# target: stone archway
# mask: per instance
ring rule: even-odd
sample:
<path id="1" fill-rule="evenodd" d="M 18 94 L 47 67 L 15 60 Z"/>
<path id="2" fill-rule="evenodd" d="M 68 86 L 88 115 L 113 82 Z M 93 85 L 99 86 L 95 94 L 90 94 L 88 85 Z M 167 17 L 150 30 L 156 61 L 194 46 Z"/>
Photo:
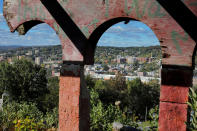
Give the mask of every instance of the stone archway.
<path id="1" fill-rule="evenodd" d="M 188 90 L 192 83 L 193 57 L 196 45 L 197 37 L 196 24 L 197 8 L 195 0 L 182 0 L 178 1 L 162 0 L 71 0 L 4 0 L 4 16 L 6 19 L 11 31 L 18 30 L 20 34 L 24 34 L 32 27 L 41 22 L 44 22 L 51 26 L 57 33 L 61 41 L 63 53 L 63 58 L 64 65 L 61 70 L 60 87 L 60 107 L 59 111 L 60 115 L 59 119 L 60 123 L 60 130 L 89 130 L 89 97 L 83 82 L 83 64 L 93 64 L 93 57 L 97 41 L 103 31 L 110 27 L 110 25 L 118 20 L 123 19 L 127 22 L 129 17 L 130 18 L 141 21 L 150 27 L 154 32 L 160 41 L 162 49 L 162 53 L 163 57 L 162 62 L 162 79 L 160 103 L 159 131 L 168 130 L 186 130 L 185 122 L 187 119 L 187 112 Z"/>

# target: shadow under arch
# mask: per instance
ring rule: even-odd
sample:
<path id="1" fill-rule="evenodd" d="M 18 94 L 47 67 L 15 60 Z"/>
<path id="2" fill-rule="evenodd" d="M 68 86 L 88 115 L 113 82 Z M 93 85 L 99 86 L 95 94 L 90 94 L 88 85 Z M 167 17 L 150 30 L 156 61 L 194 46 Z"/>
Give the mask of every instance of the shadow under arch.
<path id="1" fill-rule="evenodd" d="M 97 28 L 96 28 L 90 36 L 88 40 L 88 42 L 86 48 L 85 60 L 85 64 L 90 65 L 94 64 L 94 58 L 95 52 L 97 45 L 98 42 L 101 37 L 105 31 L 111 27 L 111 26 L 120 22 L 125 22 L 125 24 L 128 24 L 130 20 L 132 20 L 140 22 L 144 23 L 142 22 L 144 21 L 139 21 L 139 20 L 128 17 L 117 17 L 119 18 L 114 18 L 107 21 L 103 23 Z M 155 32 L 154 35 L 156 36 Z M 147 26 L 150 28 L 148 25 Z M 151 30 L 154 32 L 152 29 Z"/>

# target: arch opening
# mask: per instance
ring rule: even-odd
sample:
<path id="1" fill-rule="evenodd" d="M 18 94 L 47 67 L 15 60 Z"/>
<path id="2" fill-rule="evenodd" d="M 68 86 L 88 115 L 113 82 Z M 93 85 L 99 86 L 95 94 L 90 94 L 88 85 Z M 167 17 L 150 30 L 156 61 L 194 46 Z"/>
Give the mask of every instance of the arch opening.
<path id="1" fill-rule="evenodd" d="M 110 119 L 109 125 L 117 127 L 117 124 L 128 125 L 134 125 L 134 123 L 139 126 L 138 129 L 145 129 L 141 124 L 137 123 L 137 119 L 135 119 L 137 116 L 139 121 L 143 122 L 151 119 L 148 113 L 154 110 L 158 120 L 158 110 L 160 91 L 160 85 L 161 57 L 162 59 L 161 49 L 159 45 L 159 42 L 154 33 L 144 24 L 137 21 L 130 20 L 129 18 L 120 18 L 110 22 L 105 25 L 105 23 L 99 28 L 94 31 L 89 40 L 91 41 L 92 46 L 95 50 L 94 61 L 95 65 L 86 66 L 85 69 L 86 82 L 89 89 L 90 89 L 91 103 L 91 111 L 90 115 L 91 119 L 91 126 L 95 119 L 100 119 L 95 115 L 101 116 L 110 110 L 118 110 L 120 114 L 116 114 L 113 112 L 103 117 Z M 97 126 L 92 126 L 91 129 L 102 129 L 95 123 Z M 102 110 L 100 114 L 96 114 L 99 109 Z M 126 117 L 118 119 L 117 116 L 122 116 Z M 121 19 L 125 22 L 120 22 Z M 104 130 L 107 130 L 107 125 Z M 148 41 L 152 41 L 149 44 Z M 142 94 L 146 92 L 146 95 Z M 94 48 L 93 46 L 98 46 Z"/>
<path id="2" fill-rule="evenodd" d="M 51 128 L 53 127 L 58 128 L 58 116 L 59 94 L 59 83 L 60 69 L 62 65 L 62 49 L 59 38 L 55 31 L 47 24 L 40 24 L 43 22 L 37 21 L 31 21 L 23 24 L 24 31 L 22 31 L 25 36 L 20 36 L 15 32 L 11 34 L 7 26 L 0 27 L 0 31 L 5 31 L 2 34 L 0 45 L 0 76 L 1 81 L 0 92 L 0 100 L 5 95 L 9 94 L 8 98 L 9 102 L 4 99 L 2 104 L 4 110 L 10 110 L 9 106 L 13 106 L 13 108 L 18 108 L 15 110 L 10 112 L 17 114 L 21 110 L 26 109 L 27 116 L 33 114 L 29 119 L 34 119 L 38 122 L 44 122 L 40 120 L 43 119 L 48 120 L 51 116 L 54 121 L 52 123 L 46 122 L 46 128 Z M 5 127 L 10 129 L 13 125 L 13 121 L 18 118 L 18 116 L 11 121 L 10 127 Z M 8 123 L 0 123 L 0 129 L 6 124 Z M 22 116 L 20 119 L 22 122 L 26 116 Z M 2 25 L 6 22 L 3 19 L 0 23 Z"/>
<path id="3" fill-rule="evenodd" d="M 94 59 L 93 57 L 95 53 L 96 48 L 99 41 L 99 40 L 105 31 L 106 31 L 112 26 L 118 23 L 125 23 L 126 26 L 130 21 L 132 21 L 138 23 L 138 22 L 140 23 L 141 22 L 137 20 L 132 18 L 126 17 L 117 17 L 119 18 L 114 18 L 105 22 L 98 27 L 99 28 L 96 28 L 90 36 L 88 40 L 88 43 L 86 47 L 87 51 L 86 49 L 85 62 L 85 64 L 92 64 L 94 63 Z M 150 31 L 150 35 L 153 35 L 151 36 L 155 38 L 154 43 L 158 43 L 156 44 L 160 45 L 160 42 L 157 37 L 151 29 L 145 24 L 142 25 L 145 27 L 147 26 L 147 28 L 145 29 Z"/>

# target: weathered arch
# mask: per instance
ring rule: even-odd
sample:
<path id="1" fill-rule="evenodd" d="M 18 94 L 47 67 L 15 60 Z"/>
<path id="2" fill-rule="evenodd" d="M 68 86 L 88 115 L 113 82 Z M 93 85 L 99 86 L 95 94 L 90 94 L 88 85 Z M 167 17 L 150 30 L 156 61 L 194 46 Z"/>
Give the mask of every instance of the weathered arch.
<path id="1" fill-rule="evenodd" d="M 163 58 L 162 61 L 162 76 L 160 102 L 160 111 L 159 130 L 164 131 L 168 130 L 172 131 L 176 130 L 185 131 L 186 129 L 185 121 L 187 120 L 187 112 L 188 90 L 192 85 L 192 72 L 194 64 L 194 55 L 196 51 L 197 33 L 196 29 L 197 27 L 197 4 L 196 0 L 4 0 L 4 15 L 12 32 L 20 25 L 28 21 L 42 21 L 50 25 L 57 33 L 61 41 L 63 53 L 63 59 L 65 66 L 62 67 L 60 82 L 60 119 L 60 130 L 89 130 L 89 110 L 88 106 L 89 100 L 87 93 L 83 85 L 83 64 L 93 64 L 93 56 L 96 44 L 102 32 L 107 29 L 109 25 L 117 23 L 121 18 L 127 20 L 127 18 L 132 18 L 141 21 L 150 27 L 154 32 L 159 40 L 161 45 Z M 30 29 L 35 23 L 26 23 L 23 27 Z"/>

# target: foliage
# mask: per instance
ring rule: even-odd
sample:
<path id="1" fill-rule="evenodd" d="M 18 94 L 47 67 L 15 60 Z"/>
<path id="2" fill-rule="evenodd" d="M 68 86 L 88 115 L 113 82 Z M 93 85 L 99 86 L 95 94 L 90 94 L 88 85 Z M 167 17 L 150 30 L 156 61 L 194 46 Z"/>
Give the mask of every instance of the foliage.
<path id="1" fill-rule="evenodd" d="M 144 120 L 145 116 L 146 108 L 149 110 L 159 104 L 159 83 L 157 80 L 153 80 L 148 83 L 142 83 L 140 79 L 136 79 L 127 82 L 124 77 L 120 74 L 119 73 L 116 77 L 110 80 L 104 80 L 106 81 L 100 80 L 96 80 L 95 85 L 94 87 L 88 89 L 94 89 L 99 94 L 97 99 L 100 100 L 104 107 L 106 107 L 111 104 L 112 104 L 113 106 L 116 101 L 120 101 L 120 103 L 119 107 L 121 111 L 127 113 L 126 116 L 129 116 L 134 119 L 137 115 L 139 120 Z M 95 104 L 100 102 L 95 100 Z"/>
<path id="2" fill-rule="evenodd" d="M 125 78 L 120 74 L 118 74 L 115 78 L 108 80 L 104 81 L 100 80 L 97 80 L 95 86 L 96 91 L 99 93 L 99 98 L 102 102 L 102 103 L 106 105 L 113 104 L 117 101 L 120 101 L 121 99 L 121 109 L 123 105 L 124 106 L 127 98 L 124 96 L 126 96 L 128 92 L 127 91 L 127 86 Z"/>
<path id="3" fill-rule="evenodd" d="M 89 75 L 88 74 L 85 78 L 86 84 L 88 89 L 96 87 L 95 86 L 95 80 Z"/>
<path id="4" fill-rule="evenodd" d="M 133 66 L 134 67 L 133 70 L 134 71 L 138 69 L 139 67 L 139 62 L 138 61 L 134 61 Z"/>
<path id="5" fill-rule="evenodd" d="M 28 103 L 26 102 L 20 103 L 12 102 L 5 105 L 4 104 L 3 111 L 0 111 L 0 128 L 6 129 L 9 128 L 13 127 L 15 123 L 15 127 L 16 125 L 18 126 L 17 129 L 23 128 L 24 126 L 24 129 L 28 127 L 35 126 L 37 129 L 39 126 L 39 129 L 44 127 L 47 128 L 53 128 L 51 127 L 57 128 L 58 126 L 58 108 L 55 108 L 51 111 L 46 113 L 46 115 L 45 115 L 37 108 L 36 104 L 32 103 Z M 42 124 L 45 123 L 45 125 Z M 14 123 L 13 122 L 14 120 Z M 33 130 L 33 127 L 32 128 Z"/>
<path id="6" fill-rule="evenodd" d="M 59 78 L 57 77 L 50 77 L 52 78 L 48 78 L 47 89 L 50 91 L 46 93 L 45 96 L 40 102 L 42 105 L 42 111 L 45 112 L 49 111 L 50 110 L 58 107 L 59 101 Z"/>
<path id="7" fill-rule="evenodd" d="M 42 118 L 43 120 L 43 113 L 39 111 L 37 107 L 36 108 L 36 104 L 32 103 L 25 103 L 27 102 L 22 103 L 10 102 L 12 103 L 5 104 L 3 108 L 3 111 L 0 111 L 0 122 L 1 128 L 9 128 L 13 126 L 13 121 L 17 119 L 18 120 L 23 120 L 27 117 L 31 118 L 29 119 L 33 119 L 37 122 L 41 120 Z"/>
<path id="8" fill-rule="evenodd" d="M 4 62 L 0 63 L 0 89 L 2 94 L 2 90 L 7 90 L 9 93 L 11 98 L 16 101 L 18 102 L 23 101 L 35 102 L 39 104 L 40 100 L 43 99 L 43 98 L 48 91 L 47 87 L 46 70 L 42 67 L 38 65 L 35 65 L 31 62 L 25 59 L 20 59 L 22 60 L 16 60 L 11 64 Z"/>
<path id="9" fill-rule="evenodd" d="M 109 68 L 105 63 L 103 67 L 104 71 L 108 71 L 109 69 Z"/>
<path id="10" fill-rule="evenodd" d="M 116 122 L 120 122 L 124 124 L 131 125 L 131 119 L 124 114 L 117 106 L 114 106 L 111 104 L 107 106 L 106 106 L 99 100 L 99 96 L 98 92 L 95 91 L 97 90 L 91 89 L 91 108 L 90 119 L 91 117 L 91 131 L 111 131 L 112 129 L 112 123 L 116 121 Z"/>
<path id="11" fill-rule="evenodd" d="M 58 108 L 57 107 L 55 108 L 50 112 L 47 112 L 45 118 L 44 118 L 46 122 L 46 128 L 48 128 L 48 129 L 53 127 L 57 128 L 58 126 Z"/>
<path id="12" fill-rule="evenodd" d="M 30 119 L 27 117 L 28 118 L 17 120 L 17 119 L 12 122 L 15 124 L 15 131 L 37 131 L 45 128 L 44 127 L 43 121 L 37 122 L 35 122 L 34 118 Z"/>
<path id="13" fill-rule="evenodd" d="M 197 93 L 193 90 L 195 89 L 190 88 L 190 94 L 189 92 L 190 102 L 187 103 L 189 107 L 190 107 L 192 112 L 191 113 L 191 119 L 189 120 L 192 120 L 188 123 L 187 123 L 189 131 L 190 130 L 197 130 Z"/>
<path id="14" fill-rule="evenodd" d="M 12 124 L 13 120 L 17 117 L 17 111 L 16 113 L 17 108 L 17 104 L 16 103 L 13 103 L 5 105 L 4 104 L 3 111 L 0 111 L 0 128 L 5 129 L 9 128 L 13 126 L 13 122 Z"/>
<path id="15" fill-rule="evenodd" d="M 158 126 L 159 112 L 159 107 L 157 106 L 155 106 L 155 108 L 150 109 L 149 113 L 150 121 L 151 119 L 150 124 L 151 125 L 150 128 L 152 131 L 157 131 L 158 129 L 157 130 Z"/>
<path id="16" fill-rule="evenodd" d="M 128 95 L 127 100 L 128 98 L 127 104 L 128 102 L 128 108 L 135 112 L 137 116 L 141 119 L 145 118 L 146 107 L 149 110 L 155 106 L 159 104 L 159 85 L 157 81 L 150 81 L 150 82 L 146 84 L 142 83 L 140 79 L 138 78 L 137 78 L 128 83 L 129 92 Z"/>
<path id="17" fill-rule="evenodd" d="M 160 64 L 159 66 L 156 62 L 152 62 L 150 63 L 145 63 L 142 67 L 141 72 L 150 72 L 155 70 L 159 70 L 160 66 Z"/>
<path id="18" fill-rule="evenodd" d="M 41 120 L 45 121 L 46 127 L 49 128 L 53 127 L 58 128 L 58 114 L 59 92 L 59 81 L 58 77 L 48 78 L 48 83 L 47 85 L 46 72 L 43 67 L 36 65 L 25 59 L 17 60 L 10 64 L 6 62 L 0 62 L 0 95 L 6 90 L 9 94 L 9 100 L 8 104 L 4 103 L 3 110 L 4 111 L 0 111 L 0 128 L 6 129 L 13 127 L 13 120 L 20 120 L 20 122 L 24 123 L 28 121 L 38 124 Z"/>
<path id="19" fill-rule="evenodd" d="M 138 125 L 137 121 L 139 120 L 143 120 L 145 116 L 145 112 L 146 108 L 150 109 L 158 105 L 159 101 L 159 83 L 157 80 L 153 80 L 148 83 L 142 83 L 140 79 L 135 79 L 131 81 L 127 81 L 121 76 L 123 75 L 119 74 L 114 78 L 109 80 L 102 81 L 104 80 L 96 80 L 88 79 L 89 83 L 96 83 L 91 85 L 95 86 L 93 87 L 88 86 L 91 91 L 91 126 L 91 130 L 111 130 L 112 126 L 111 124 L 114 122 L 119 122 L 125 125 L 129 125 L 137 129 Z M 151 121 L 151 129 L 155 129 L 157 122 L 156 118 L 157 120 L 158 115 L 155 114 L 154 110 L 151 110 L 150 112 L 154 113 L 154 117 L 150 117 Z M 118 106 L 114 106 L 114 103 L 118 101 L 120 101 L 120 104 Z M 155 110 L 158 111 L 158 106 Z"/>

